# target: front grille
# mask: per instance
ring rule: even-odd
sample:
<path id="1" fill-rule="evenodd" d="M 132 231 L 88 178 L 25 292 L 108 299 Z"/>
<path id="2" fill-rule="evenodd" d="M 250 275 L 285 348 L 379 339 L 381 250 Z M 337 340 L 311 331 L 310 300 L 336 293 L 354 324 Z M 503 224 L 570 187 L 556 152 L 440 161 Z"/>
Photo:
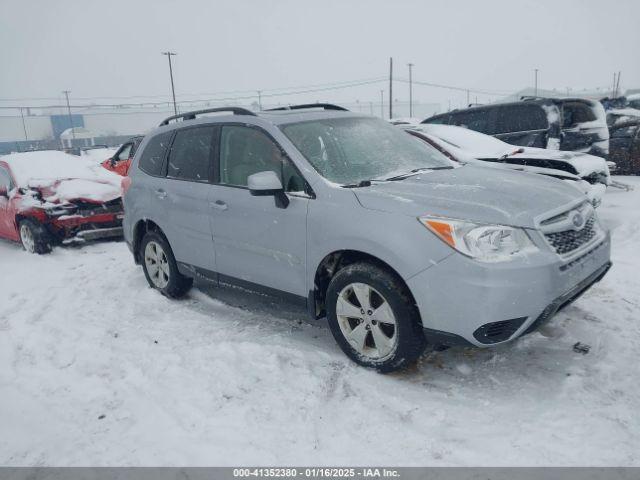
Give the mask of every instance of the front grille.
<path id="1" fill-rule="evenodd" d="M 558 254 L 562 255 L 570 253 L 578 249 L 589 242 L 596 237 L 597 233 L 595 226 L 596 219 L 595 215 L 592 215 L 585 223 L 584 227 L 577 231 L 572 229 L 559 232 L 550 233 L 546 233 L 545 236 L 548 241 Z"/>

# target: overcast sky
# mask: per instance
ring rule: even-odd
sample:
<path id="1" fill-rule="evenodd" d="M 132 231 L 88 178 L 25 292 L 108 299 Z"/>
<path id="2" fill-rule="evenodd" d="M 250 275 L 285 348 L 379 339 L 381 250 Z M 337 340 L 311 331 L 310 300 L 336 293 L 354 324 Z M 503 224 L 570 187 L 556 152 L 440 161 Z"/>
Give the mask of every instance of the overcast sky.
<path id="1" fill-rule="evenodd" d="M 539 87 L 560 89 L 611 86 L 614 71 L 622 71 L 622 88 L 640 88 L 640 0 L 421 1 L 289 0 L 180 1 L 102 0 L 54 1 L 0 0 L 0 96 L 4 104 L 30 104 L 31 99 L 9 102 L 3 99 L 45 97 L 60 98 L 62 89 L 72 90 L 72 100 L 84 97 L 170 96 L 167 61 L 159 52 L 169 49 L 178 53 L 173 62 L 178 99 L 190 94 L 218 96 L 220 92 L 283 88 L 374 78 L 388 76 L 388 57 L 393 56 L 398 76 L 408 77 L 406 63 L 414 62 L 414 80 L 508 93 L 533 84 L 533 68 L 539 68 Z M 290 102 L 300 100 L 363 101 L 378 100 L 384 84 L 374 84 L 334 91 L 277 99 Z M 413 99 L 424 102 L 460 102 L 464 93 L 416 85 Z M 404 100 L 407 96 L 407 85 L 397 83 L 394 97 Z"/>

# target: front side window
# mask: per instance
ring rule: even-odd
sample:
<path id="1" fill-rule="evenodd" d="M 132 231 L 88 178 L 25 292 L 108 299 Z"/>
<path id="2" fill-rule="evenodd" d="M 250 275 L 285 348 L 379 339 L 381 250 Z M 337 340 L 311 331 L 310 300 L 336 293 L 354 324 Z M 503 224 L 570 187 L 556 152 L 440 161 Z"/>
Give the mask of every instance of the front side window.
<path id="1" fill-rule="evenodd" d="M 449 122 L 449 116 L 447 115 L 440 115 L 442 116 L 437 116 L 426 120 L 420 123 L 437 124 L 448 124 Z"/>
<path id="2" fill-rule="evenodd" d="M 253 174 L 264 171 L 273 171 L 279 176 L 286 191 L 303 191 L 306 183 L 278 145 L 268 136 L 258 129 L 244 126 L 229 125 L 222 127 L 220 143 L 220 154 L 219 169 L 220 183 L 228 185 L 246 187 L 248 177 Z"/>
<path id="3" fill-rule="evenodd" d="M 162 173 L 163 161 L 171 139 L 171 132 L 161 134 L 157 135 L 150 140 L 145 147 L 139 162 L 139 168 L 146 173 L 156 176 L 160 176 Z"/>
<path id="4" fill-rule="evenodd" d="M 210 167 L 211 163 L 214 128 L 209 126 L 205 127 L 190 128 L 177 131 L 169 154 L 167 168 L 167 177 L 200 182 L 207 182 L 209 178 Z"/>
<path id="5" fill-rule="evenodd" d="M 125 144 L 118 154 L 115 159 L 116 161 L 120 161 L 129 159 L 131 151 L 132 145 L 133 144 Z"/>
<path id="6" fill-rule="evenodd" d="M 489 134 L 493 133 L 492 116 L 492 110 L 488 109 L 477 109 L 479 110 L 474 110 L 452 114 L 450 124 L 467 128 L 468 129 L 479 132 Z"/>
<path id="7" fill-rule="evenodd" d="M 404 131 L 381 120 L 372 118 L 333 118 L 329 119 L 300 122 L 284 125 L 281 129 L 301 153 L 320 174 L 330 181 L 341 184 L 353 184 L 365 180 L 382 179 L 407 173 L 414 169 L 429 168 L 451 168 L 455 164 L 425 142 L 418 142 Z"/>

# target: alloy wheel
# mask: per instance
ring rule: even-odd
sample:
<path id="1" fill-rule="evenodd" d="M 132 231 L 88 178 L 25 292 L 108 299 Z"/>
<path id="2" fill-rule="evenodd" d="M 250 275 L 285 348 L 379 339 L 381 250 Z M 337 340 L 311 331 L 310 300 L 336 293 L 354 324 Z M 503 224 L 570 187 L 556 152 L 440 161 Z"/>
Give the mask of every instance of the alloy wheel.
<path id="1" fill-rule="evenodd" d="M 375 360 L 381 360 L 391 355 L 397 346 L 397 330 L 396 319 L 391 307 L 385 298 L 375 289 L 365 283 L 351 283 L 342 289 L 338 296 L 336 306 L 336 315 L 341 332 L 352 347 L 362 356 Z"/>
<path id="2" fill-rule="evenodd" d="M 35 242 L 33 234 L 31 230 L 28 225 L 24 224 L 20 226 L 20 235 L 22 243 L 26 250 L 31 253 L 35 253 Z"/>
<path id="3" fill-rule="evenodd" d="M 163 289 L 168 285 L 170 277 L 170 267 L 166 253 L 160 244 L 154 241 L 150 241 L 145 248 L 144 261 L 149 276 L 154 286 L 159 289 Z"/>

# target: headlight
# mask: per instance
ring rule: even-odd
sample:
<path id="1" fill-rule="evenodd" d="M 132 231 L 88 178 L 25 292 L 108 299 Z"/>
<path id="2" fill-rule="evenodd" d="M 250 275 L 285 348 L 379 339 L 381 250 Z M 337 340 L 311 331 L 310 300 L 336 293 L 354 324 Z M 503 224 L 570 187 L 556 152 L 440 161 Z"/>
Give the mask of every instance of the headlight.
<path id="1" fill-rule="evenodd" d="M 533 252 L 537 249 L 523 229 L 499 225 L 482 225 L 465 221 L 435 217 L 422 216 L 417 219 L 447 244 L 461 253 L 482 262 L 498 262 L 510 260 L 517 256 Z"/>

